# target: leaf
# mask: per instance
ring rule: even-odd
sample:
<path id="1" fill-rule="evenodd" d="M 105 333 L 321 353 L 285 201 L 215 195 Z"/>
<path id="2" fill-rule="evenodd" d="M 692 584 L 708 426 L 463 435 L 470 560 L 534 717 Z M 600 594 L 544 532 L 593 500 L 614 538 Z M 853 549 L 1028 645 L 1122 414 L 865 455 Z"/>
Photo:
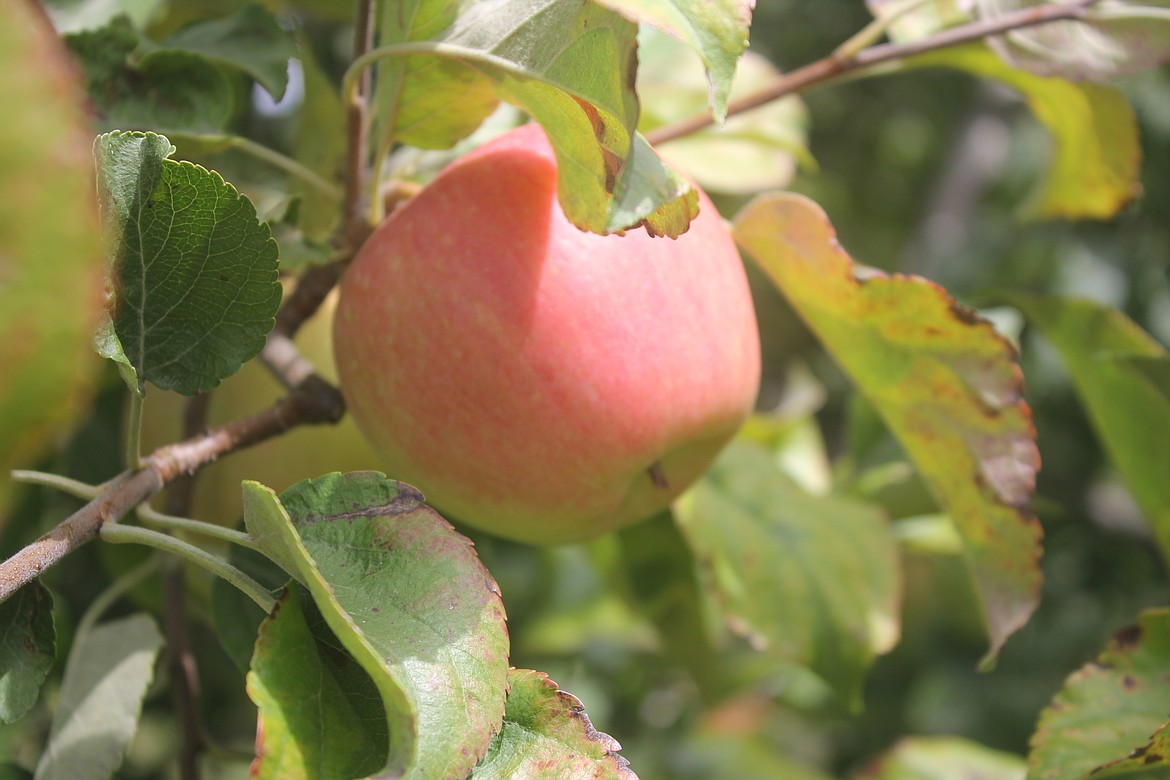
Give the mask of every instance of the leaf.
<path id="1" fill-rule="evenodd" d="M 44 6 L 53 23 L 53 27 L 61 34 L 71 33 L 104 27 L 118 16 L 126 16 L 136 29 L 143 29 L 162 4 L 162 0 L 61 0 L 57 2 L 45 2 Z"/>
<path id="2" fill-rule="evenodd" d="M 297 53 L 291 37 L 282 29 L 274 16 L 262 6 L 250 2 L 230 16 L 197 22 L 182 29 L 161 42 L 162 51 L 187 51 L 246 73 L 255 79 L 277 100 L 283 96 L 288 84 L 288 60 Z M 143 58 L 143 64 L 147 65 L 156 51 Z"/>
<path id="3" fill-rule="evenodd" d="M 4 524 L 9 469 L 28 465 L 53 434 L 73 418 L 92 390 L 95 362 L 90 352 L 90 336 L 101 311 L 101 239 L 89 151 L 92 140 L 82 108 L 83 96 L 70 58 L 34 7 L 27 3 L 4 3 L 0 8 L 0 99 L 11 118 L 0 125 L 0 292 L 0 421 L 0 527 Z"/>
<path id="4" fill-rule="evenodd" d="M 1086 10 L 1085 21 L 1062 20 L 1012 31 L 989 39 L 991 48 L 1010 65 L 1044 76 L 1051 76 L 1079 81 L 1103 81 L 1151 69 L 1170 59 L 1170 2 L 1159 0 L 1132 2 L 1125 0 L 1103 0 Z M 977 0 L 976 7 L 981 18 L 992 19 L 1005 14 L 1048 3 L 1052 0 Z M 1070 4 L 1078 0 L 1056 0 Z"/>
<path id="5" fill-rule="evenodd" d="M 294 142 L 295 158 L 301 163 L 331 182 L 340 180 L 346 146 L 345 125 L 345 109 L 337 89 L 324 72 L 312 52 L 310 40 L 301 40 L 301 61 L 305 93 L 304 102 L 297 114 Z M 337 202 L 298 177 L 290 180 L 292 192 L 301 198 L 297 214 L 297 227 L 308 241 L 325 243 L 331 237 L 341 215 Z M 290 267 L 286 252 L 281 252 L 282 268 Z"/>
<path id="6" fill-rule="evenodd" d="M 143 613 L 98 625 L 75 639 L 66 668 L 47 746 L 37 766 L 35 777 L 39 780 L 75 780 L 79 778 L 109 778 L 118 767 L 136 730 L 143 699 L 153 677 L 154 664 L 163 641 L 152 619 Z"/>
<path id="7" fill-rule="evenodd" d="M 213 388 L 259 352 L 273 323 L 282 292 L 277 277 L 277 249 L 267 224 L 258 222 L 253 204 L 215 173 L 190 163 L 168 160 L 173 148 L 165 137 L 150 133 L 111 133 L 100 136 L 93 147 L 98 166 L 98 187 L 106 230 L 114 295 L 111 317 L 115 334 L 140 383 L 148 380 L 160 388 L 191 394 Z"/>
<path id="8" fill-rule="evenodd" d="M 1091 770 L 1150 743 L 1150 737 L 1166 723 L 1170 690 L 1170 680 L 1166 673 L 1170 666 L 1170 610 L 1163 608 L 1143 612 L 1137 625 L 1120 631 L 1098 658 L 1070 676 L 1061 690 L 1041 715 L 1037 730 L 1032 738 L 1029 759 L 1029 780 L 1079 780 Z"/>
<path id="9" fill-rule="evenodd" d="M 1145 514 L 1165 559 L 1170 561 L 1170 481 L 1167 477 L 1167 465 L 1170 461 L 1170 401 L 1166 394 L 1166 386 L 1151 380 L 1150 371 L 1165 371 L 1167 351 L 1120 311 L 1083 300 L 1014 296 L 1008 299 L 1022 310 L 1029 322 L 1056 348 L 1069 372 L 1080 399 L 1107 454 Z"/>
<path id="10" fill-rule="evenodd" d="M 685 172 L 707 190 L 734 193 L 752 193 L 785 187 L 795 174 L 797 161 L 813 165 L 806 143 L 807 112 L 801 99 L 791 96 L 733 117 L 720 128 L 708 129 L 658 145 L 656 149 L 670 164 Z M 699 64 L 690 57 L 683 46 L 665 35 L 645 29 L 640 33 L 638 83 L 643 107 L 638 126 L 644 132 L 685 119 L 703 110 L 706 93 Z M 747 52 L 740 61 L 731 94 L 735 98 L 751 92 L 778 78 L 779 72 L 763 56 Z"/>
<path id="11" fill-rule="evenodd" d="M 986 747 L 966 739 L 947 736 L 903 737 L 891 750 L 854 775 L 853 780 L 951 780 L 955 778 L 969 778 L 973 780 L 1024 780 L 1027 770 L 1025 762 L 1020 756 Z"/>
<path id="12" fill-rule="evenodd" d="M 1026 209 L 1027 214 L 1044 218 L 1110 218 L 1140 192 L 1141 147 L 1137 122 L 1132 109 L 1124 96 L 1114 89 L 1093 84 L 1075 84 L 1060 78 L 1046 78 L 1008 67 L 984 46 L 972 45 L 917 56 L 906 62 L 910 66 L 939 66 L 956 68 L 1006 84 L 1022 94 L 1035 115 L 1053 136 L 1054 156 L 1045 180 Z"/>
<path id="13" fill-rule="evenodd" d="M 695 560 L 673 517 L 667 512 L 619 531 L 623 566 L 628 584 L 628 598 L 639 611 L 655 624 L 660 634 L 663 654 L 681 663 L 691 674 L 700 689 L 713 690 L 718 680 L 716 657 L 706 631 L 705 617 L 702 610 L 703 595 L 695 576 Z"/>
<path id="14" fill-rule="evenodd" d="M 233 94 L 231 85 L 223 73 L 204 57 L 184 51 L 157 50 L 139 59 L 134 54 L 144 42 L 125 17 L 118 17 L 102 29 L 67 35 L 64 40 L 80 61 L 85 73 L 86 90 L 98 125 L 105 129 L 179 130 L 196 133 L 214 133 L 226 128 L 233 108 Z"/>
<path id="15" fill-rule="evenodd" d="M 1130 780 L 1163 780 L 1170 777 L 1170 726 L 1164 724 L 1153 736 L 1149 744 L 1136 748 L 1128 757 L 1106 764 L 1091 772 L 1088 777 L 1094 780 L 1101 778 L 1126 778 Z"/>
<path id="16" fill-rule="evenodd" d="M 377 696 L 371 694 L 373 683 L 362 667 L 342 648 L 309 597 L 298 587 L 291 587 L 261 627 L 248 677 L 248 693 L 259 709 L 256 756 L 250 772 L 252 777 L 280 780 L 365 777 L 384 766 L 389 738 L 385 713 Z"/>
<path id="17" fill-rule="evenodd" d="M 679 177 L 667 169 L 646 142 L 635 131 L 639 108 L 635 92 L 637 26 L 599 5 L 571 0 L 476 0 L 464 6 L 449 28 L 434 40 L 422 38 L 427 34 L 438 35 L 443 22 L 421 15 L 435 4 L 418 4 L 412 10 L 426 21 L 426 28 L 405 30 L 403 34 L 421 38 L 409 46 L 409 54 L 439 57 L 461 66 L 470 66 L 488 78 L 499 96 L 529 112 L 547 131 L 558 160 L 558 198 L 569 220 L 582 229 L 605 234 L 643 226 L 654 235 L 679 236 L 697 213 L 697 194 Z M 451 77 L 450 68 L 429 71 L 422 64 L 409 71 L 412 88 L 424 94 L 436 89 L 433 82 Z M 390 135 L 403 119 L 401 106 L 398 118 L 388 124 Z M 464 96 L 460 103 L 474 106 L 479 98 Z M 392 44 L 383 53 L 393 53 Z"/>
<path id="18" fill-rule="evenodd" d="M 470 780 L 558 780 L 571 778 L 575 780 L 637 780 L 637 776 L 628 768 L 628 762 L 617 753 L 622 748 L 614 738 L 595 730 L 578 698 L 560 690 L 546 673 L 523 669 L 512 669 L 508 675 L 509 691 L 504 721 L 487 754 L 470 775 Z"/>
<path id="19" fill-rule="evenodd" d="M 815 203 L 796 195 L 763 196 L 744 208 L 734 223 L 737 241 L 764 270 L 884 419 L 958 528 L 982 599 L 984 618 L 990 633 L 989 661 L 1010 634 L 1026 622 L 1036 606 L 1042 576 L 1038 565 L 1042 531 L 1029 508 L 1039 462 L 1030 410 L 1022 399 L 1022 381 L 1015 350 L 992 326 L 955 302 L 939 287 L 921 278 L 866 271 L 864 278 L 839 245 L 827 216 Z"/>
<path id="20" fill-rule="evenodd" d="M 443 60 L 433 56 L 395 56 L 378 61 L 375 68 L 375 90 L 373 102 L 375 136 L 425 148 L 446 149 L 472 133 L 497 106 L 498 100 L 486 76 L 462 62 Z M 383 4 L 378 29 L 378 45 L 385 46 L 436 39 L 455 23 L 459 10 L 458 5 L 441 0 L 410 0 L 406 2 Z"/>
<path id="21" fill-rule="evenodd" d="M 383 774 L 416 778 L 463 778 L 485 752 L 503 715 L 506 686 L 508 643 L 504 610 L 496 584 L 476 556 L 470 543 L 424 503 L 416 490 L 372 471 L 345 475 L 335 474 L 293 485 L 278 502 L 271 490 L 252 482 L 244 483 L 244 522 L 265 553 L 283 565 L 307 586 L 331 631 L 372 678 L 385 707 L 390 736 L 389 758 Z"/>
<path id="22" fill-rule="evenodd" d="M 754 0 L 611 0 L 598 0 L 601 4 L 611 8 L 634 22 L 649 24 L 682 42 L 698 53 L 707 72 L 708 83 L 708 104 L 717 122 L 722 123 L 725 119 L 737 62 L 747 47 Z"/>
<path id="23" fill-rule="evenodd" d="M 704 477 L 678 503 L 675 516 L 697 559 L 700 572 L 729 626 L 760 651 L 783 663 L 807 666 L 824 679 L 850 707 L 859 708 L 863 677 L 875 655 L 889 650 L 896 641 L 900 595 L 897 548 L 889 524 L 878 509 L 842 498 L 810 496 L 789 483 L 764 447 L 737 441 L 727 448 Z"/>
<path id="24" fill-rule="evenodd" d="M 41 585 L 38 579 L 21 588 L 7 600 L 0 604 L 0 702 L 0 725 L 14 723 L 25 715 L 36 703 L 41 687 L 54 663 L 56 635 L 52 615 L 52 595 Z"/>

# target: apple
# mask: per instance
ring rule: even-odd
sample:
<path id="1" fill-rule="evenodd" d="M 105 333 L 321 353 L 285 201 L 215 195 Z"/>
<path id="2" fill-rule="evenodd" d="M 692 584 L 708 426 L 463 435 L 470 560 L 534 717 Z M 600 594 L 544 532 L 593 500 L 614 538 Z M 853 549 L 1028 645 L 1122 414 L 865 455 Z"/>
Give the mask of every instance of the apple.
<path id="1" fill-rule="evenodd" d="M 644 519 L 665 507 L 702 474 L 751 412 L 759 389 L 760 357 L 756 319 L 741 259 L 726 226 L 707 197 L 700 193 L 700 214 L 680 239 L 654 238 L 641 229 L 607 237 L 583 232 L 568 222 L 557 202 L 557 160 L 541 128 L 530 124 L 507 133 L 454 162 L 380 225 L 361 248 L 343 279 L 334 325 L 334 351 L 341 387 L 352 413 L 392 477 L 416 485 L 440 511 L 464 523 L 504 537 L 540 545 L 582 541 Z"/>

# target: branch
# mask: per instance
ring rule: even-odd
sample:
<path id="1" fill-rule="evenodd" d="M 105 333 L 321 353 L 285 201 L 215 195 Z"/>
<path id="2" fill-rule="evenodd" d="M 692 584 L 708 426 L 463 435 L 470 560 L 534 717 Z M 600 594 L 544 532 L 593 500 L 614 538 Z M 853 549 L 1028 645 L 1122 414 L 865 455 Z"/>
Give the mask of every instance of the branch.
<path id="1" fill-rule="evenodd" d="M 866 48 L 851 56 L 843 57 L 836 53 L 783 75 L 767 87 L 730 103 L 727 112 L 728 117 L 745 112 L 789 95 L 804 91 L 811 87 L 823 85 L 883 63 L 905 59 L 920 54 L 982 39 L 1014 30 L 1064 20 L 1083 20 L 1098 0 L 1079 0 L 1068 3 L 1051 3 L 947 29 L 926 38 L 904 43 L 889 43 Z M 714 124 L 714 119 L 708 112 L 647 132 L 646 138 L 652 146 L 692 134 Z"/>
<path id="2" fill-rule="evenodd" d="M 337 422 L 345 411 L 338 389 L 313 374 L 302 382 L 295 391 L 264 412 L 219 426 L 182 442 L 161 447 L 145 459 L 140 470 L 125 472 L 104 485 L 100 494 L 53 529 L 0 564 L 0 603 L 52 565 L 97 535 L 104 523 L 117 521 L 182 475 L 192 473 L 224 455 L 276 436 L 297 425 Z"/>
<path id="3" fill-rule="evenodd" d="M 351 93 L 345 93 L 348 137 L 346 153 L 345 186 L 341 209 L 341 222 L 333 241 L 338 250 L 329 264 L 312 268 L 301 276 L 296 287 L 283 303 L 277 315 L 275 328 L 261 359 L 286 387 L 296 386 L 294 378 L 313 371 L 307 361 L 292 366 L 300 356 L 290 353 L 291 340 L 304 322 L 314 315 L 331 290 L 336 286 L 349 262 L 371 232 L 364 205 L 365 181 L 369 158 L 368 137 L 368 101 L 371 79 L 367 71 L 360 79 Z M 359 0 L 356 8 L 353 47 L 353 59 L 361 58 L 373 45 L 376 3 L 372 0 Z"/>

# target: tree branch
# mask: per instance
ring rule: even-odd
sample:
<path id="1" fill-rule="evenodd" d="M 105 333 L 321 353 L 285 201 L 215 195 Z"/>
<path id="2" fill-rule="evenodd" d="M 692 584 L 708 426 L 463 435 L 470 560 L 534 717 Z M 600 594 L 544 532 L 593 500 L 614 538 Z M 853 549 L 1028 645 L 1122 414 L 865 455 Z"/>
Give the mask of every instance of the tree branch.
<path id="1" fill-rule="evenodd" d="M 1071 3 L 1052 3 L 962 25 L 944 30 L 934 35 L 911 42 L 881 44 L 864 49 L 851 56 L 842 57 L 836 53 L 785 74 L 766 87 L 729 104 L 727 113 L 728 117 L 748 111 L 786 96 L 828 83 L 877 65 L 904 59 L 927 52 L 959 45 L 1014 30 L 1064 20 L 1084 20 L 1098 0 L 1079 0 Z M 714 124 L 714 118 L 708 113 L 701 113 L 673 124 L 663 126 L 647 133 L 646 138 L 653 146 L 695 133 Z"/>
<path id="2" fill-rule="evenodd" d="M 120 519 L 182 475 L 192 473 L 224 455 L 268 439 L 298 425 L 338 422 L 344 412 L 344 404 L 337 389 L 316 375 L 311 375 L 288 396 L 264 412 L 219 426 L 182 442 L 161 447 L 146 458 L 142 469 L 125 472 L 104 485 L 100 494 L 53 529 L 0 564 L 0 603 L 24 585 L 98 534 L 103 524 Z"/>

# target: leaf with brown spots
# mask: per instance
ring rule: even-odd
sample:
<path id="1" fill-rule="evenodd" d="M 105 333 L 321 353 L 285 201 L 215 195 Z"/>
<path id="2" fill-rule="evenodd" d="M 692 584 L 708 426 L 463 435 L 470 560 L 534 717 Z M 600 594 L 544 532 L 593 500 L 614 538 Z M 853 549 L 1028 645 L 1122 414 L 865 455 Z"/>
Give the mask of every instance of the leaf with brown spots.
<path id="1" fill-rule="evenodd" d="M 389 755 L 382 775 L 420 780 L 462 780 L 486 751 L 503 717 L 509 644 L 502 601 L 495 582 L 476 556 L 472 544 L 426 504 L 416 490 L 374 472 L 330 475 L 296 484 L 277 499 L 271 490 L 251 481 L 244 484 L 244 516 L 246 526 L 264 552 L 306 586 L 328 626 L 344 648 L 369 674 L 385 709 L 390 738 Z"/>
<path id="2" fill-rule="evenodd" d="M 1163 776 L 1132 771 L 1144 760 L 1134 752 L 1161 757 L 1154 760 L 1166 766 L 1166 736 L 1163 730 L 1170 711 L 1170 609 L 1162 608 L 1142 613 L 1136 626 L 1120 631 L 1098 658 L 1072 675 L 1041 716 L 1029 756 L 1030 780 L 1080 780 L 1097 767 L 1103 768 L 1089 777 L 1148 777 Z"/>
<path id="3" fill-rule="evenodd" d="M 510 689 L 504 722 L 489 751 L 470 776 L 470 780 L 637 780 L 637 775 L 629 769 L 627 761 L 619 755 L 620 743 L 594 728 L 579 699 L 560 689 L 545 673 L 514 668 L 509 674 Z"/>
<path id="4" fill-rule="evenodd" d="M 986 322 L 951 299 L 942 288 L 921 278 L 868 272 L 864 278 L 838 243 L 826 214 L 810 200 L 793 194 L 760 197 L 744 208 L 735 221 L 736 239 L 784 294 L 863 394 L 871 401 L 908 454 L 959 531 L 979 591 L 990 636 L 990 659 L 1010 634 L 1026 622 L 1037 604 L 1042 575 L 1039 566 L 1042 531 L 1029 508 L 1039 462 L 1030 410 L 1022 399 L 1022 378 L 1014 348 Z"/>
<path id="5" fill-rule="evenodd" d="M 1131 780 L 1164 780 L 1170 777 L 1170 723 L 1161 727 L 1153 736 L 1149 744 L 1136 749 L 1127 757 L 1100 767 L 1089 775 L 1090 780 L 1124 778 Z"/>

